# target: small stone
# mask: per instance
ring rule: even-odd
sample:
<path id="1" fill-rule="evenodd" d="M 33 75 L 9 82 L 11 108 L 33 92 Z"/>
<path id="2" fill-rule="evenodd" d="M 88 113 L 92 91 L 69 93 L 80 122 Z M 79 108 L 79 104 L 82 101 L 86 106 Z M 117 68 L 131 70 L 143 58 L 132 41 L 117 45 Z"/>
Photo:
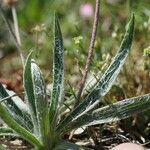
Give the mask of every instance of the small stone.
<path id="1" fill-rule="evenodd" d="M 10 141 L 11 144 L 16 145 L 22 145 L 22 141 L 17 139 L 14 141 Z"/>
<path id="2" fill-rule="evenodd" d="M 86 127 L 81 127 L 83 128 L 79 128 L 75 130 L 74 135 L 78 135 L 84 132 L 84 131 Z"/>
<path id="3" fill-rule="evenodd" d="M 112 150 L 143 150 L 145 149 L 141 146 L 136 144 L 130 143 L 124 143 L 120 144 L 117 146 L 111 149 Z"/>

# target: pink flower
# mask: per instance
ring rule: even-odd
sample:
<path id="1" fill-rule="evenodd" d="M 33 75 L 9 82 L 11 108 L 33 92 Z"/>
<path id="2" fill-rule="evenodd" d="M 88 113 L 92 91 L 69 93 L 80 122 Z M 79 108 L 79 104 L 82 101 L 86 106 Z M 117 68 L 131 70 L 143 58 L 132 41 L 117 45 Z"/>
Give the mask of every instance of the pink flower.
<path id="1" fill-rule="evenodd" d="M 83 5 L 80 7 L 80 14 L 83 18 L 87 19 L 86 18 L 92 17 L 94 13 L 94 9 L 92 4 L 91 3 L 87 3 Z"/>

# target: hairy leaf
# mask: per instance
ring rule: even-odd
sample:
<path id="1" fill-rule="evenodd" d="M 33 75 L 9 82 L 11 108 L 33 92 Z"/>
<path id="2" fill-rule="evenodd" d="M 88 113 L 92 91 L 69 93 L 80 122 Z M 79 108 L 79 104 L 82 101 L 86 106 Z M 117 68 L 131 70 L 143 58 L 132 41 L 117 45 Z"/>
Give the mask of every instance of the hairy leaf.
<path id="1" fill-rule="evenodd" d="M 6 100 L 1 102 L 3 106 L 5 106 L 7 110 L 8 110 L 14 119 L 21 125 L 30 131 L 32 130 L 32 124 L 28 108 L 26 104 L 18 97 L 17 96 L 13 98 L 10 98 L 9 96 L 13 95 L 14 93 L 15 92 L 6 91 L 6 90 L 0 82 L 0 99 L 2 99 L 7 97 L 9 98 L 7 99 Z"/>
<path id="2" fill-rule="evenodd" d="M 148 109 L 150 109 L 150 94 L 146 94 L 146 95 L 135 97 L 123 100 L 113 104 L 100 108 L 90 113 L 85 114 L 80 117 L 76 120 L 72 122 L 69 126 L 66 127 L 66 131 L 69 131 L 75 128 L 78 128 L 82 126 L 89 126 L 93 125 L 106 123 L 120 120 L 131 116 L 137 113 L 139 113 Z"/>
<path id="3" fill-rule="evenodd" d="M 63 90 L 64 74 L 64 52 L 62 36 L 60 27 L 59 22 L 57 16 L 55 16 L 55 39 L 54 54 L 53 59 L 54 57 L 53 68 L 53 85 L 52 96 L 50 108 L 49 114 L 50 112 L 50 122 L 55 121 L 58 111 L 59 106 L 62 99 Z"/>
<path id="4" fill-rule="evenodd" d="M 93 90 L 85 99 L 70 115 L 68 115 L 58 127 L 58 131 L 61 132 L 65 129 L 67 124 L 70 123 L 78 118 L 90 110 L 95 106 L 101 101 L 103 96 L 105 96 L 110 89 L 118 75 L 126 59 L 131 48 L 133 36 L 134 30 L 134 15 L 133 15 L 130 20 L 125 34 L 123 40 L 119 49 L 117 53 L 112 62 L 99 81 Z"/>
<path id="5" fill-rule="evenodd" d="M 23 138 L 30 142 L 32 144 L 40 148 L 42 147 L 42 145 L 38 139 L 31 133 L 16 122 L 12 117 L 12 116 L 2 104 L 0 102 L 0 118 L 12 129 L 19 135 Z"/>
<path id="6" fill-rule="evenodd" d="M 31 61 L 31 71 L 33 87 L 34 93 L 35 103 L 37 115 L 39 131 L 41 132 L 39 132 L 40 136 L 39 134 L 41 140 L 43 140 L 43 142 L 47 142 L 45 141 L 47 138 L 49 133 L 48 130 L 49 123 L 48 108 L 48 104 L 46 92 L 45 83 L 40 70 L 36 63 L 33 61 Z"/>
<path id="7" fill-rule="evenodd" d="M 5 127 L 0 127 L 0 136 L 18 136 L 11 128 Z"/>
<path id="8" fill-rule="evenodd" d="M 37 135 L 39 135 L 38 121 L 37 116 L 35 101 L 35 99 L 33 85 L 31 70 L 31 61 L 32 53 L 34 52 L 31 52 L 28 56 L 28 57 L 25 64 L 24 73 L 23 80 L 24 78 L 24 85 L 25 93 L 27 97 L 27 102 L 29 106 L 32 120 L 34 127 L 34 133 Z"/>

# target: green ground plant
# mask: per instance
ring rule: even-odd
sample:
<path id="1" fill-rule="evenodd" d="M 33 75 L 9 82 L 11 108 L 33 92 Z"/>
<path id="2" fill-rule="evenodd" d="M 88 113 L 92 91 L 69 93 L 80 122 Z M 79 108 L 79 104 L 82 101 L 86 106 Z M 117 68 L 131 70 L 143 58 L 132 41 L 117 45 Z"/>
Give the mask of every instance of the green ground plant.
<path id="1" fill-rule="evenodd" d="M 97 105 L 102 102 L 103 97 L 108 93 L 119 73 L 130 51 L 132 43 L 134 31 L 134 16 L 133 14 L 127 26 L 125 35 L 121 43 L 121 45 L 112 62 L 108 68 L 104 73 L 101 78 L 98 79 L 94 87 L 87 96 L 83 99 L 79 105 L 72 110 L 64 119 L 60 120 L 61 108 L 63 107 L 64 87 L 64 54 L 63 41 L 60 27 L 59 22 L 57 17 L 55 15 L 54 36 L 54 40 L 55 42 L 53 54 L 53 86 L 51 95 L 50 99 L 47 95 L 46 90 L 46 85 L 43 78 L 42 73 L 36 62 L 32 59 L 34 51 L 29 54 L 25 62 L 23 80 L 24 80 L 25 102 L 18 97 L 19 96 L 14 97 L 6 90 L 2 84 L 0 84 L 0 117 L 5 123 L 8 127 L 0 127 L 0 135 L 9 135 L 18 136 L 28 141 L 35 149 L 40 150 L 67 150 L 65 149 L 80 150 L 89 149 L 64 140 L 63 137 L 66 133 L 83 126 L 88 126 L 106 123 L 126 118 L 135 114 L 149 109 L 150 101 L 150 94 L 148 94 L 123 100 L 110 105 L 105 106 L 100 108 L 96 108 Z"/>

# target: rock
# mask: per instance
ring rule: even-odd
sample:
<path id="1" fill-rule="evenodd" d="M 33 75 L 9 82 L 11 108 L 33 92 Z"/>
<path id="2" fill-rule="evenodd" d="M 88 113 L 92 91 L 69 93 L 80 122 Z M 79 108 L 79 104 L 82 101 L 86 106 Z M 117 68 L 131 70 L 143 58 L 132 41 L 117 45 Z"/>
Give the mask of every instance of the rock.
<path id="1" fill-rule="evenodd" d="M 111 149 L 112 150 L 143 150 L 145 149 L 141 146 L 136 144 L 130 143 L 124 143 L 120 144 L 117 146 Z"/>

